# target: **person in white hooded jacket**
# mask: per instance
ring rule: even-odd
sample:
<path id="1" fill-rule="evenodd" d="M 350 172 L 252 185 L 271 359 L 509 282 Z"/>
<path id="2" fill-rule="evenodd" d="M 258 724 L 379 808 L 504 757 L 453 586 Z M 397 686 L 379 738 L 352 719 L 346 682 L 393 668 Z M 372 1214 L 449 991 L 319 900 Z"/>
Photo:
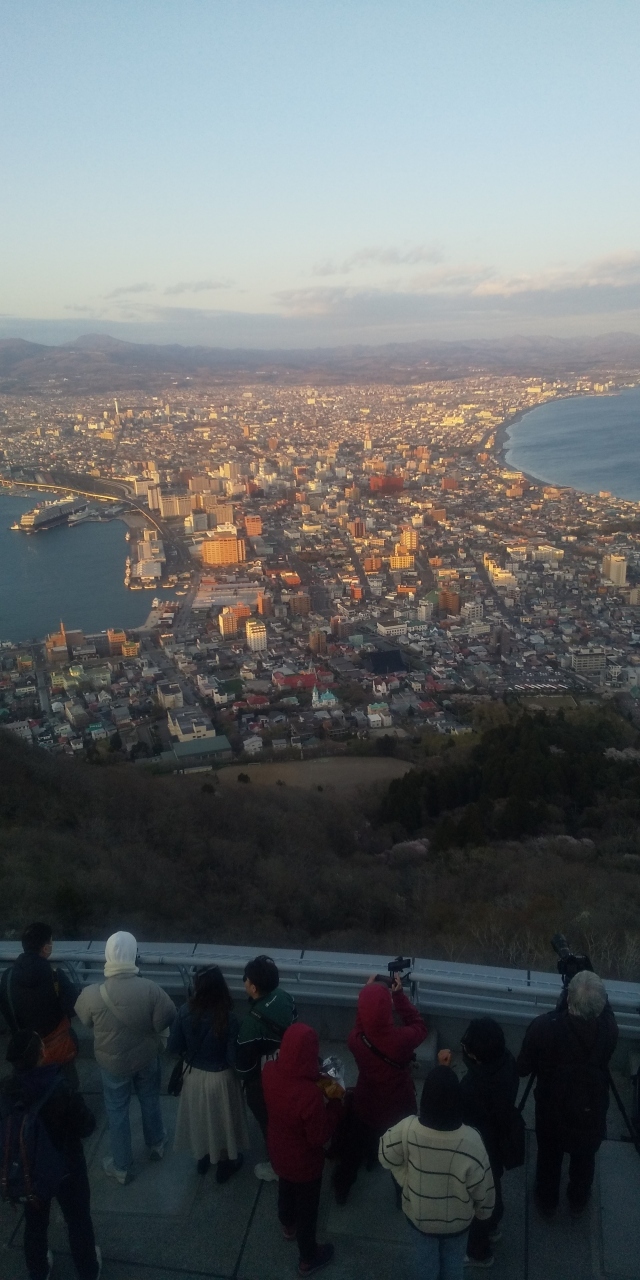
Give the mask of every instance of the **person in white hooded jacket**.
<path id="1" fill-rule="evenodd" d="M 176 1007 L 168 995 L 155 983 L 140 977 L 136 963 L 137 941 L 129 932 L 118 932 L 110 937 L 105 946 L 104 984 L 91 985 L 83 990 L 75 1005 L 75 1013 L 84 1025 L 93 1027 L 95 1057 L 101 1072 L 112 1154 L 103 1161 L 104 1172 L 124 1185 L 130 1181 L 133 1161 L 129 1115 L 129 1104 L 134 1091 L 140 1103 L 144 1138 L 151 1159 L 159 1160 L 163 1156 L 166 1137 L 160 1103 L 161 1072 L 159 1055 L 161 1037 L 176 1017 Z"/>

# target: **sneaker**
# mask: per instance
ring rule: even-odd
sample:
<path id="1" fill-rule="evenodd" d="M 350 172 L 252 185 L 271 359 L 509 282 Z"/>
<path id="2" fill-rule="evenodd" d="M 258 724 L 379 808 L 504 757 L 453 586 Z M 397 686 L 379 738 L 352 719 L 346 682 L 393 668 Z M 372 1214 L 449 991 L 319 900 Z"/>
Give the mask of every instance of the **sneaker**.
<path id="1" fill-rule="evenodd" d="M 492 1253 L 483 1259 L 476 1259 L 465 1255 L 464 1264 L 467 1267 L 483 1268 L 486 1269 L 492 1267 L 495 1262 L 495 1258 Z"/>
<path id="2" fill-rule="evenodd" d="M 165 1148 L 165 1143 L 163 1142 L 149 1148 L 149 1159 L 152 1161 L 159 1161 L 163 1159 Z"/>
<path id="3" fill-rule="evenodd" d="M 98 1266 L 98 1270 L 96 1275 L 95 1280 L 100 1280 L 101 1275 L 102 1271 L 102 1258 L 101 1249 L 97 1244 L 95 1249 Z"/>
<path id="4" fill-rule="evenodd" d="M 243 1155 L 241 1152 L 236 1159 L 232 1160 L 228 1159 L 217 1163 L 216 1174 L 216 1181 L 219 1183 L 225 1183 L 236 1172 L 243 1166 Z"/>
<path id="5" fill-rule="evenodd" d="M 334 1254 L 334 1248 L 333 1244 L 328 1243 L 323 1245 L 318 1246 L 314 1261 L 308 1262 L 300 1261 L 298 1267 L 298 1274 L 302 1276 L 306 1276 L 320 1269 L 332 1261 Z"/>
<path id="6" fill-rule="evenodd" d="M 112 1157 L 105 1157 L 102 1162 L 102 1166 L 103 1170 L 107 1176 L 115 1178 L 121 1185 L 128 1185 L 132 1180 L 132 1174 L 127 1170 L 120 1170 L 116 1168 Z"/>
<path id="7" fill-rule="evenodd" d="M 204 1176 L 208 1171 L 211 1164 L 210 1155 L 207 1154 L 197 1161 L 197 1171 L 199 1175 Z"/>
<path id="8" fill-rule="evenodd" d="M 278 1181 L 278 1176 L 275 1172 L 270 1162 L 259 1162 L 254 1168 L 254 1173 L 257 1178 L 266 1182 Z"/>
<path id="9" fill-rule="evenodd" d="M 287 1227 L 281 1224 L 283 1238 L 287 1241 L 295 1241 L 297 1235 L 295 1226 L 291 1227 Z"/>
<path id="10" fill-rule="evenodd" d="M 493 1244 L 498 1242 L 502 1239 L 503 1233 L 498 1227 L 497 1229 L 489 1233 L 488 1238 L 489 1242 Z"/>

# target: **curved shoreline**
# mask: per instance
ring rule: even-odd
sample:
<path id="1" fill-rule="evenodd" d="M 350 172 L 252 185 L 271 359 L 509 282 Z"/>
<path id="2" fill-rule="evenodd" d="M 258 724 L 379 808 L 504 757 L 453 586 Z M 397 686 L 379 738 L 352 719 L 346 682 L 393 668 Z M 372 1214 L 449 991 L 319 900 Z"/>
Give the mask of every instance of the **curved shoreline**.
<path id="1" fill-rule="evenodd" d="M 537 486 L 547 485 L 562 489 L 568 489 L 593 496 L 598 496 L 600 489 L 589 489 L 536 475 L 510 462 L 507 455 L 511 445 L 510 432 L 526 415 L 544 407 L 549 404 L 556 404 L 562 401 L 577 400 L 616 399 L 622 394 L 619 390 L 614 392 L 593 394 L 581 393 L 555 397 L 551 400 L 519 410 L 515 415 L 502 423 L 496 432 L 496 440 L 494 446 L 495 456 L 503 464 L 519 471 L 528 482 Z M 636 505 L 640 504 L 640 499 L 631 499 L 615 493 L 611 490 L 611 496 L 617 501 Z"/>

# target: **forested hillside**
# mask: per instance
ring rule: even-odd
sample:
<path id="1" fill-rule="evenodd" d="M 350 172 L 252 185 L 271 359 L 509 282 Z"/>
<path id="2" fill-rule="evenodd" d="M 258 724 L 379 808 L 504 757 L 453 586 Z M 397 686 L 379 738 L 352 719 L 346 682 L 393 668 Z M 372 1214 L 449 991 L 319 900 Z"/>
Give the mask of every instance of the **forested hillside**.
<path id="1" fill-rule="evenodd" d="M 562 928 L 576 947 L 587 947 L 604 973 L 640 978 L 640 759 L 634 730 L 614 713 L 547 717 L 511 713 L 505 723 L 464 739 L 391 784 L 386 792 L 344 800 L 282 786 L 220 787 L 214 775 L 160 778 L 126 764 L 98 767 L 46 755 L 0 733 L 0 933 L 15 937 L 29 918 L 50 918 L 58 936 L 102 938 L 117 927 L 129 927 L 142 939 L 237 941 L 260 947 L 294 945 L 415 954 L 552 968 L 548 938 Z"/>

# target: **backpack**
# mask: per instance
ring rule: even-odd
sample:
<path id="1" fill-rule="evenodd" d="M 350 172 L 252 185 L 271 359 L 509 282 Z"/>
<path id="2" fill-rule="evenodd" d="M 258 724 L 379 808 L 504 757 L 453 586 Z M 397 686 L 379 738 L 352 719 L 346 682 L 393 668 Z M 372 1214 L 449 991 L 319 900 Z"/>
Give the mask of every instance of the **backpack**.
<path id="1" fill-rule="evenodd" d="M 64 1154 L 53 1144 L 40 1114 L 41 1108 L 49 1099 L 60 1082 L 59 1075 L 51 1084 L 42 1097 L 28 1105 L 23 1098 L 0 1095 L 0 1200 L 14 1204 L 27 1203 L 37 1207 L 51 1200 L 68 1170 Z"/>
<path id="2" fill-rule="evenodd" d="M 586 1049 L 567 1018 L 566 1023 L 580 1051 L 581 1058 L 571 1063 L 558 1062 L 553 1071 L 551 1089 L 558 1134 L 566 1151 L 587 1146 L 597 1148 L 602 1140 L 604 1124 L 608 1103 L 609 1086 L 606 1068 L 601 1063 L 602 1038 L 600 1025 L 595 1044 L 591 1050 Z M 561 1048 L 557 1032 L 561 1020 L 553 1019 L 555 1046 L 559 1057 Z"/>

